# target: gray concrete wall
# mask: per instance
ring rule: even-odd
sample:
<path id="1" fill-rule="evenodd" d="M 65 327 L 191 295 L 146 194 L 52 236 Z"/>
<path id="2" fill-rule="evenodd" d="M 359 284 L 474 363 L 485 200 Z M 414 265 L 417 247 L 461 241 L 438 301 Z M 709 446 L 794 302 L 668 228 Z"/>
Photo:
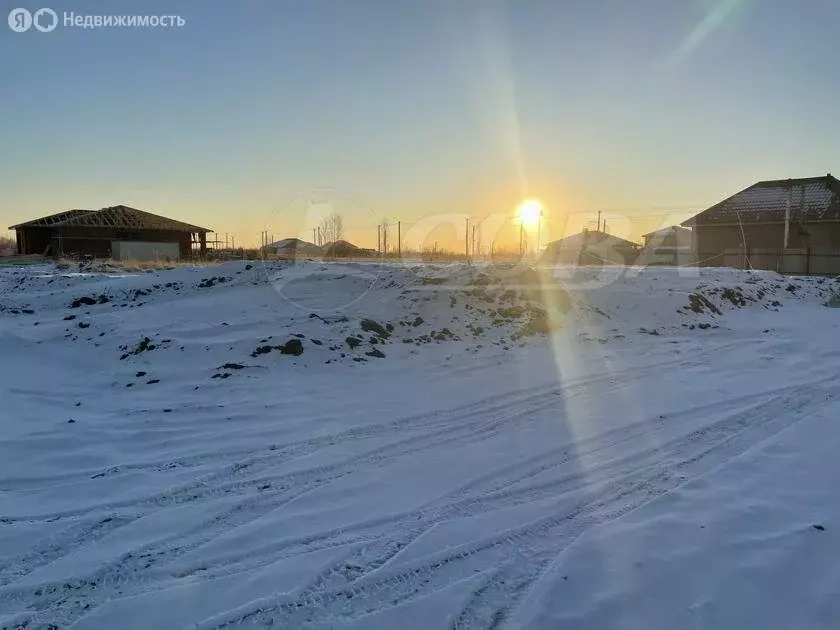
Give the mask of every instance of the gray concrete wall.
<path id="1" fill-rule="evenodd" d="M 112 257 L 116 260 L 132 260 L 141 261 L 164 260 L 170 260 L 174 261 L 179 259 L 180 248 L 178 242 L 153 242 L 131 241 L 111 241 L 111 247 Z"/>

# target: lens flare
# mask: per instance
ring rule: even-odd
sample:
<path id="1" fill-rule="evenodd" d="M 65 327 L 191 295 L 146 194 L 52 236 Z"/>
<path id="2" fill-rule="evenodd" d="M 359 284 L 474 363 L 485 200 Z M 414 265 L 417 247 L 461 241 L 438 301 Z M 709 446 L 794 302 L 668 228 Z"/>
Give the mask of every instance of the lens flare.
<path id="1" fill-rule="evenodd" d="M 542 217 L 544 208 L 541 202 L 535 199 L 525 199 L 517 208 L 517 217 L 519 222 L 526 228 L 533 228 L 537 227 Z"/>

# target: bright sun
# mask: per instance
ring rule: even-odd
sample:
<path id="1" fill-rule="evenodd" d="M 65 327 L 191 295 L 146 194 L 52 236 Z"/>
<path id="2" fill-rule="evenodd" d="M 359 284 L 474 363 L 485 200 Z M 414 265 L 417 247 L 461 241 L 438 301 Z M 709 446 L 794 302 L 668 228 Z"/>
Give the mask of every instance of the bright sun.
<path id="1" fill-rule="evenodd" d="M 533 199 L 526 199 L 517 207 L 517 216 L 522 225 L 527 228 L 533 228 L 538 226 L 543 212 L 543 205 L 539 200 Z"/>

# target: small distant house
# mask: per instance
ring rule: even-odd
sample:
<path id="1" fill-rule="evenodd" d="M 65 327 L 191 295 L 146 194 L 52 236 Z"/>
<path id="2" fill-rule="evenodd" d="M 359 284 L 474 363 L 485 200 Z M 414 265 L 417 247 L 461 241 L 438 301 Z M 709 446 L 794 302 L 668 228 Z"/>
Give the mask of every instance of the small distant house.
<path id="1" fill-rule="evenodd" d="M 270 244 L 265 247 L 266 253 L 275 255 L 281 259 L 316 258 L 321 256 L 321 248 L 310 242 L 292 236 Z"/>
<path id="2" fill-rule="evenodd" d="M 323 256 L 330 258 L 346 258 L 369 257 L 377 253 L 373 250 L 358 247 L 354 244 L 344 240 L 339 240 L 331 243 L 328 243 L 322 247 Z"/>
<path id="3" fill-rule="evenodd" d="M 644 244 L 639 263 L 649 265 L 669 265 L 690 264 L 695 261 L 692 230 L 679 226 L 669 226 L 643 235 Z"/>
<path id="4" fill-rule="evenodd" d="M 720 202 L 681 224 L 692 228 L 695 235 L 698 261 L 702 265 L 776 270 L 785 273 L 840 273 L 840 181 L 830 174 L 818 177 L 761 181 Z"/>
<path id="5" fill-rule="evenodd" d="M 176 259 L 189 256 L 193 252 L 206 253 L 206 235 L 210 230 L 126 206 L 121 205 L 94 211 L 75 209 L 39 218 L 10 227 L 16 234 L 18 255 L 36 254 L 55 257 L 78 255 L 106 258 L 141 260 L 160 259 Z"/>
<path id="6" fill-rule="evenodd" d="M 542 262 L 548 264 L 560 263 L 601 266 L 606 265 L 629 265 L 635 263 L 641 249 L 640 245 L 622 238 L 597 230 L 584 230 L 584 231 L 547 244 L 541 258 Z"/>

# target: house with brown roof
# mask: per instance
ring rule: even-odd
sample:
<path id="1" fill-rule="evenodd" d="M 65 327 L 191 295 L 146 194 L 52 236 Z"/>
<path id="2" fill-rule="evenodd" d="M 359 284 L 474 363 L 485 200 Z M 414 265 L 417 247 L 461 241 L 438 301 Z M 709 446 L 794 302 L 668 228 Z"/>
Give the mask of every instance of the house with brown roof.
<path id="1" fill-rule="evenodd" d="M 186 257 L 193 253 L 205 253 L 208 229 L 122 205 L 95 210 L 74 209 L 43 217 L 12 226 L 9 230 L 15 230 L 18 254 L 25 255 L 33 254 L 58 257 L 63 256 L 82 255 L 103 258 L 130 259 L 179 258 Z"/>
<path id="2" fill-rule="evenodd" d="M 818 177 L 761 181 L 720 202 L 682 223 L 686 227 L 691 227 L 694 232 L 699 263 L 706 266 L 729 266 L 745 268 L 771 269 L 787 273 L 840 273 L 840 181 L 830 174 Z"/>

